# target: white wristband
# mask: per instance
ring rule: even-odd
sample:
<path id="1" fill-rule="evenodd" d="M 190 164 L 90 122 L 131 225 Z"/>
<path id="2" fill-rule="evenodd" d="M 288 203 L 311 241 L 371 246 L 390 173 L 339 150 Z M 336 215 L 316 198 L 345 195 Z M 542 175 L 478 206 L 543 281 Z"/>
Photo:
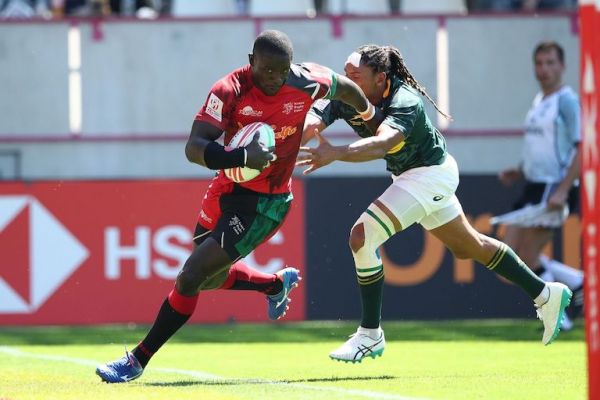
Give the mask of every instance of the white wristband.
<path id="1" fill-rule="evenodd" d="M 375 106 L 373 104 L 369 103 L 368 107 L 365 111 L 361 112 L 358 113 L 365 122 L 370 120 L 375 116 L 376 112 Z"/>
<path id="2" fill-rule="evenodd" d="M 244 162 L 243 167 L 245 167 L 247 163 L 247 150 L 244 146 L 243 150 L 244 152 Z"/>

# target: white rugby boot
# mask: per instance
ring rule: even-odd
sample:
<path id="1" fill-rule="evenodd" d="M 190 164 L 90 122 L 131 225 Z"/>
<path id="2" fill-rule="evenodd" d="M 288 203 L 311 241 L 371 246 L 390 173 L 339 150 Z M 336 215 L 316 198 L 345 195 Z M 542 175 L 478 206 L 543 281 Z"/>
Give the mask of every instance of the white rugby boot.
<path id="1" fill-rule="evenodd" d="M 541 305 L 536 305 L 536 310 L 538 318 L 543 322 L 544 330 L 542 342 L 545 346 L 551 343 L 555 340 L 559 333 L 565 312 L 565 308 L 570 304 L 572 293 L 570 289 L 564 284 L 556 282 L 548 282 L 546 284 L 549 289 L 549 297 L 547 302 Z"/>
<path id="2" fill-rule="evenodd" d="M 331 359 L 340 361 L 356 363 L 357 362 L 361 362 L 364 357 L 369 357 L 374 358 L 382 355 L 385 347 L 385 339 L 383 330 L 379 328 L 379 333 L 376 339 L 373 339 L 364 328 L 359 327 L 356 333 L 352 334 L 348 340 L 341 346 L 329 354 Z"/>

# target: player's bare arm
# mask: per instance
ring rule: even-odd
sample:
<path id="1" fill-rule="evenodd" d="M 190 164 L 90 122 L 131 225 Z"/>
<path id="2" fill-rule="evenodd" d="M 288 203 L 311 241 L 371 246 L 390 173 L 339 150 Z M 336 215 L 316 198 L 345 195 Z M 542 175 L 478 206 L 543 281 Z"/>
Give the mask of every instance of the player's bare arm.
<path id="1" fill-rule="evenodd" d="M 274 160 L 274 148 L 266 148 L 260 145 L 257 134 L 250 144 L 244 147 L 228 151 L 225 147 L 215 142 L 223 133 L 221 129 L 206 122 L 202 121 L 194 121 L 185 149 L 186 156 L 189 161 L 206 167 L 212 169 L 220 169 L 244 166 L 262 171 L 270 161 Z"/>
<path id="2" fill-rule="evenodd" d="M 390 150 L 405 140 L 404 135 L 397 129 L 385 124 L 381 124 L 377 130 L 377 135 L 367 138 L 360 139 L 348 145 L 333 146 L 318 132 L 315 131 L 315 135 L 318 140 L 318 147 L 300 147 L 301 153 L 298 158 L 297 166 L 309 166 L 303 173 L 308 174 L 337 160 L 351 162 L 364 162 L 383 158 Z"/>
<path id="3" fill-rule="evenodd" d="M 571 163 L 566 175 L 561 182 L 553 194 L 549 197 L 548 202 L 548 207 L 558 209 L 562 208 L 567 202 L 569 192 L 572 188 L 573 184 L 580 174 L 580 151 L 577 149 Z"/>
<path id="4" fill-rule="evenodd" d="M 506 186 L 510 186 L 523 178 L 523 173 L 521 167 L 512 167 L 514 168 L 509 168 L 502 171 L 498 174 L 498 179 Z"/>
<path id="5" fill-rule="evenodd" d="M 373 133 L 377 132 L 379 126 L 383 120 L 384 116 L 380 109 L 369 102 L 361 88 L 355 83 L 347 77 L 337 74 L 337 87 L 333 99 L 341 101 L 352 106 L 359 113 L 368 129 Z"/>

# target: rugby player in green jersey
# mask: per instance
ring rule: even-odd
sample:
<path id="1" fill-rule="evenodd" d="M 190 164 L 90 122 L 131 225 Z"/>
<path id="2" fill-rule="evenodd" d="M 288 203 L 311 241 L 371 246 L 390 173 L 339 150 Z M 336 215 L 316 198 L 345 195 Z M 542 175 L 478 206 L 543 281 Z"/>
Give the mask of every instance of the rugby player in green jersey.
<path id="1" fill-rule="evenodd" d="M 386 341 L 380 325 L 384 271 L 377 249 L 393 235 L 418 222 L 440 240 L 460 259 L 473 259 L 519 286 L 533 299 L 539 317 L 544 323 L 543 343 L 547 345 L 556 338 L 565 309 L 571 298 L 571 291 L 563 284 L 545 282 L 535 275 L 506 244 L 478 232 L 469 223 L 455 194 L 459 181 L 458 167 L 454 159 L 447 151 L 444 137 L 432 124 L 425 111 L 422 96 L 426 98 L 441 112 L 435 103 L 408 70 L 398 49 L 390 46 L 365 45 L 359 48 L 348 57 L 344 68 L 347 76 L 360 86 L 370 101 L 383 112 L 383 120 L 375 135 L 371 134 L 356 111 L 351 107 L 334 100 L 320 100 L 315 103 L 305 122 L 305 140 L 314 135 L 318 141 L 317 147 L 302 147 L 297 165 L 307 166 L 304 173 L 308 174 L 335 161 L 362 162 L 384 158 L 393 183 L 359 216 L 350 233 L 349 244 L 353 254 L 362 302 L 362 319 L 357 331 L 347 342 L 329 354 L 332 359 L 356 362 L 367 356 L 374 357 L 383 353 Z M 319 133 L 337 119 L 344 119 L 361 138 L 350 145 L 333 146 Z"/>

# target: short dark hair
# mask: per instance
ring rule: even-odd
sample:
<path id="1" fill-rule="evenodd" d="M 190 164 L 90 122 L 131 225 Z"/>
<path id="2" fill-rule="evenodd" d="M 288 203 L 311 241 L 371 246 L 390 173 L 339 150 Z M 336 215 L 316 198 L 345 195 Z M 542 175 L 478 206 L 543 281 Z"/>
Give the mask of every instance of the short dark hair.
<path id="1" fill-rule="evenodd" d="M 564 64 L 564 51 L 562 47 L 557 42 L 553 41 L 545 41 L 539 43 L 536 47 L 533 54 L 534 61 L 538 53 L 552 50 L 556 50 L 558 57 L 561 63 Z"/>
<path id="2" fill-rule="evenodd" d="M 259 52 L 283 56 L 288 56 L 291 60 L 293 56 L 293 49 L 291 41 L 285 33 L 275 30 L 266 30 L 259 34 L 257 38 L 255 39 L 253 47 L 253 53 Z"/>

